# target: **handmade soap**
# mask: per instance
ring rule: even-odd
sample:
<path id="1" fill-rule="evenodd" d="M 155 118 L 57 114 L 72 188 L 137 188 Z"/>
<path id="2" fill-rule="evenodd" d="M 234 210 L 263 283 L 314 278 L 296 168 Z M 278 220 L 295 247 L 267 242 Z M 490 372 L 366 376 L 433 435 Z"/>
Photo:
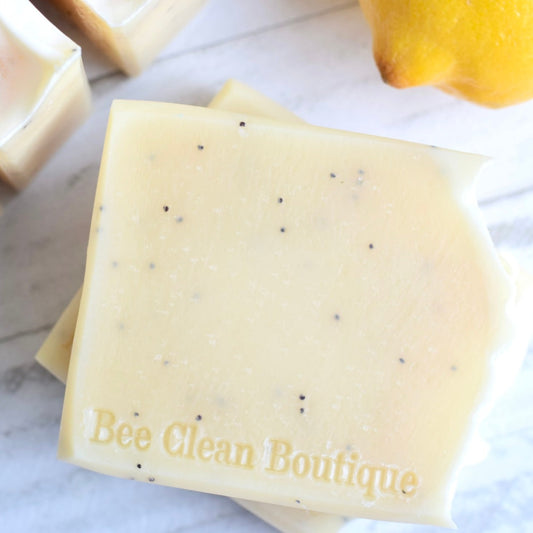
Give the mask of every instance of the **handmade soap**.
<path id="1" fill-rule="evenodd" d="M 90 93 L 81 58 L 81 48 L 58 30 L 27 0 L 20 0 L 16 2 L 3 2 L 0 11 L 0 178 L 19 190 L 23 188 L 49 157 L 86 117 L 90 107 Z"/>
<path id="2" fill-rule="evenodd" d="M 471 182 L 481 162 L 480 158 L 413 144 L 305 126 L 281 124 L 253 116 L 169 104 L 116 101 L 111 112 L 95 204 L 83 291 L 73 349 L 60 436 L 60 456 L 77 464 L 113 475 L 319 511 L 381 519 L 451 525 L 450 507 L 456 475 L 470 434 L 492 382 L 491 365 L 510 343 L 514 333 L 506 308 L 514 299 L 513 282 L 499 262 L 475 205 Z"/>
<path id="3" fill-rule="evenodd" d="M 137 75 L 152 61 L 159 52 L 200 9 L 207 0 L 50 0 L 70 18 L 104 54 L 124 72 L 129 75 Z"/>

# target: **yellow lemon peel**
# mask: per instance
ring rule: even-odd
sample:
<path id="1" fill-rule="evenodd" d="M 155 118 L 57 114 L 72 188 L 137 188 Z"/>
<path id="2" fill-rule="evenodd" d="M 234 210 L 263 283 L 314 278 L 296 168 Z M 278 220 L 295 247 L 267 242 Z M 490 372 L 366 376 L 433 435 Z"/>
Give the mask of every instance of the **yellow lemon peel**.
<path id="1" fill-rule="evenodd" d="M 518 103 L 533 98 L 533 3 L 529 0 L 501 0 L 489 2 L 482 0 L 359 0 L 362 10 L 373 32 L 374 40 L 374 57 L 383 79 L 388 84 L 400 88 L 422 85 L 431 85 L 459 97 L 490 107 L 501 107 Z"/>

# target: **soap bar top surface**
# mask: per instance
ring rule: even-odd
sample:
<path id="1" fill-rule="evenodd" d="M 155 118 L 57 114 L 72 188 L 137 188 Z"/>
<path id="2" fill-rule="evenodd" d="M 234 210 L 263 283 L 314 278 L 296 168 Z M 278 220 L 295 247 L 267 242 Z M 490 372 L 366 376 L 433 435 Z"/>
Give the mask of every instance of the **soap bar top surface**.
<path id="1" fill-rule="evenodd" d="M 60 456 L 82 466 L 124 477 L 339 514 L 448 525 L 455 478 L 480 402 L 489 389 L 491 357 L 504 347 L 510 330 L 504 308 L 513 296 L 512 284 L 499 262 L 471 198 L 471 179 L 481 163 L 478 158 L 425 146 L 305 126 L 282 124 L 256 117 L 170 104 L 118 101 L 112 107 L 94 209 L 84 286 L 70 369 L 60 437 Z"/>

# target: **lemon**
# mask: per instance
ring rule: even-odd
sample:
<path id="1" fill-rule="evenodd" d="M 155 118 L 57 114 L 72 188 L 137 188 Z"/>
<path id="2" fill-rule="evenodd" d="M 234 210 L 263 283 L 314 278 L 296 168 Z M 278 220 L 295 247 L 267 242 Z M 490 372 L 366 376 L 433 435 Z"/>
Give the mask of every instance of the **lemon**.
<path id="1" fill-rule="evenodd" d="M 459 97 L 490 107 L 500 107 L 518 103 L 533 98 L 533 2 L 529 0 L 359 0 L 362 10 L 371 27 L 374 38 L 373 44 L 375 61 L 385 82 L 399 88 L 423 85 L 432 85 Z"/>

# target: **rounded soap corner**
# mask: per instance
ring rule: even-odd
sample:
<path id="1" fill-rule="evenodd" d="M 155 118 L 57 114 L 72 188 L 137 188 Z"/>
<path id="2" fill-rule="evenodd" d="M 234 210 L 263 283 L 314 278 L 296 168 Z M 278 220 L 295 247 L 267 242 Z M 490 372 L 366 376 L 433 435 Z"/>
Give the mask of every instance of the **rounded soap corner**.
<path id="1" fill-rule="evenodd" d="M 243 82 L 235 78 L 229 78 L 225 83 L 221 90 L 222 91 L 226 90 L 231 91 L 239 90 L 243 91 L 247 91 L 251 90 L 250 87 Z"/>
<path id="2" fill-rule="evenodd" d="M 127 100 L 121 99 L 113 99 L 110 106 L 110 114 L 118 110 L 126 104 Z"/>
<path id="3" fill-rule="evenodd" d="M 227 98 L 228 94 L 234 93 L 236 89 L 240 89 L 244 84 L 241 82 L 233 78 L 228 78 L 225 82 L 222 87 L 215 95 L 211 100 L 208 105 L 209 108 L 216 108 L 220 106 L 220 102 L 224 101 Z"/>
<path id="4" fill-rule="evenodd" d="M 132 101 L 124 99 L 114 99 L 109 107 L 107 127 L 108 132 L 114 124 L 120 121 L 120 117 L 124 117 L 130 113 L 132 109 L 131 105 Z"/>

